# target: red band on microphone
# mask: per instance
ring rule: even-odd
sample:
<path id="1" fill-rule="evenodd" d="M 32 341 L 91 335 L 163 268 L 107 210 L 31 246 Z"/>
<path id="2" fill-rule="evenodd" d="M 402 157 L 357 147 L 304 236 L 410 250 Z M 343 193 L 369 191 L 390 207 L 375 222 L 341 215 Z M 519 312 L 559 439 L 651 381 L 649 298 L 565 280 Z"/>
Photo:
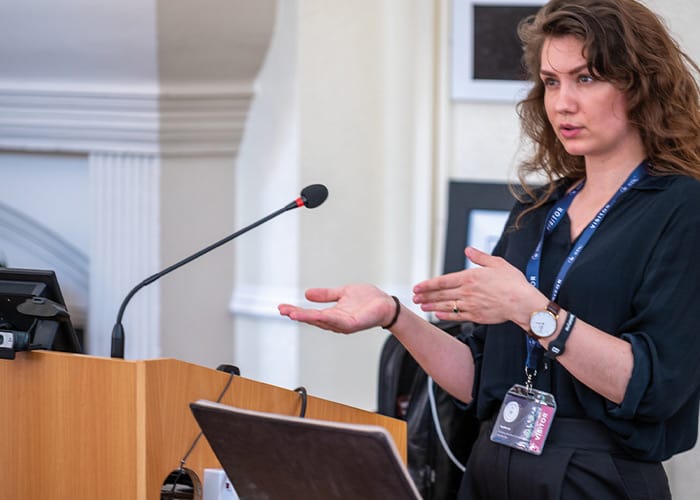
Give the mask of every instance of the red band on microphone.
<path id="1" fill-rule="evenodd" d="M 304 206 L 304 201 L 302 197 L 299 197 L 295 200 L 297 207 L 300 207 Z"/>

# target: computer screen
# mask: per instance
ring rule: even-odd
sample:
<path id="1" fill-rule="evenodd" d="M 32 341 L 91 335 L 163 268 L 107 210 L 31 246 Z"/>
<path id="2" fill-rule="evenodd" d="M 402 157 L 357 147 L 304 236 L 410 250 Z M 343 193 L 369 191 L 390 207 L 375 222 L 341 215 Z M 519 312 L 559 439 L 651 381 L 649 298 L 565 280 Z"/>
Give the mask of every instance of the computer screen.
<path id="1" fill-rule="evenodd" d="M 73 326 L 54 272 L 50 270 L 0 268 L 0 331 L 15 332 L 27 338 L 30 348 L 54 350 L 67 352 L 82 353 L 82 348 Z"/>

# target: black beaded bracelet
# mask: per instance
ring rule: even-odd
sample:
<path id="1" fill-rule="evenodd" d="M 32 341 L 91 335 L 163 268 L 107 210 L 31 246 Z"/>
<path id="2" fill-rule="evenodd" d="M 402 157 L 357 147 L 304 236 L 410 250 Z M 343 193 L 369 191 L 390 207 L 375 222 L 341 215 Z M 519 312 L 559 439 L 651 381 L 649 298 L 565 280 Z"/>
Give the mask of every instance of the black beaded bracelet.
<path id="1" fill-rule="evenodd" d="M 565 349 L 565 344 L 571 332 L 576 321 L 576 317 L 572 312 L 567 312 L 565 323 L 559 335 L 549 344 L 548 349 L 545 354 L 548 358 L 553 359 L 564 353 Z"/>
<path id="2" fill-rule="evenodd" d="M 391 296 L 395 303 L 395 313 L 392 319 L 388 325 L 384 326 L 381 327 L 384 329 L 390 329 L 396 322 L 399 316 L 400 311 L 401 309 L 401 305 L 399 299 L 395 296 L 391 295 L 393 296 Z"/>

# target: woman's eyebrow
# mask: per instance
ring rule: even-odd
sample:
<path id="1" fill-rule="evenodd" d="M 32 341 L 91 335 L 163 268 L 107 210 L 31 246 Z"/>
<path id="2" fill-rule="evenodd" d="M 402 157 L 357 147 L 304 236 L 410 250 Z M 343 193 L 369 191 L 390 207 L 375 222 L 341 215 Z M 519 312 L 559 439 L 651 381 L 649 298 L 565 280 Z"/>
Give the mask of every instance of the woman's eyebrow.
<path id="1" fill-rule="evenodd" d="M 567 72 L 565 73 L 568 74 L 575 74 L 588 69 L 588 67 L 587 63 L 585 63 L 581 65 L 574 68 Z M 560 73 L 551 70 L 541 69 L 540 74 L 544 76 L 555 76 Z"/>

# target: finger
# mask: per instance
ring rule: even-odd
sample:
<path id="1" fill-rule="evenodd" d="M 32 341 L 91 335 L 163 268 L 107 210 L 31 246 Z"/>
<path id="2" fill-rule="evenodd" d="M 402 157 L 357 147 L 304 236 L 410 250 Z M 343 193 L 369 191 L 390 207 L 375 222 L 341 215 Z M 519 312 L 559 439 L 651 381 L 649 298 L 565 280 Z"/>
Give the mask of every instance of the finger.
<path id="1" fill-rule="evenodd" d="M 458 271 L 460 272 L 451 273 L 426 280 L 415 285 L 413 289 L 413 294 L 418 294 L 437 291 L 457 289 L 461 284 L 460 276 L 463 271 Z"/>
<path id="2" fill-rule="evenodd" d="M 459 313 L 461 309 L 459 305 L 459 301 L 453 298 L 449 300 L 438 301 L 432 302 L 417 302 L 420 306 L 421 310 L 426 312 L 443 313 L 448 313 L 455 314 Z"/>
<path id="3" fill-rule="evenodd" d="M 297 306 L 289 304 L 279 304 L 278 307 L 279 314 L 290 317 L 299 313 L 303 311 L 303 309 Z"/>
<path id="4" fill-rule="evenodd" d="M 288 316 L 288 315 L 291 311 L 293 307 L 289 304 L 279 304 L 278 306 L 278 310 L 281 315 Z"/>
<path id="5" fill-rule="evenodd" d="M 289 316 L 296 311 L 298 311 L 302 309 L 297 306 L 290 304 L 284 304 L 284 303 L 278 305 L 278 310 L 280 314 L 281 315 L 285 316 Z"/>
<path id="6" fill-rule="evenodd" d="M 322 310 L 312 309 L 308 309 L 292 306 L 282 305 L 284 306 L 280 306 L 280 313 L 295 321 L 311 324 L 318 326 L 319 323 L 326 323 L 328 320 L 326 316 Z"/>
<path id="7" fill-rule="evenodd" d="M 473 263 L 483 267 L 493 266 L 498 259 L 489 254 L 479 250 L 473 247 L 465 247 L 465 256 Z"/>
<path id="8" fill-rule="evenodd" d="M 306 290 L 305 295 L 306 299 L 313 302 L 318 302 L 322 303 L 339 301 L 340 297 L 340 289 L 334 288 L 311 288 Z"/>
<path id="9" fill-rule="evenodd" d="M 284 314 L 293 320 L 323 329 L 332 331 L 338 333 L 348 333 L 352 331 L 352 326 L 348 323 L 347 318 L 340 317 L 329 309 L 322 310 L 314 309 L 307 309 L 291 306 L 287 309 L 286 305 L 282 305 L 279 313 Z"/>
<path id="10" fill-rule="evenodd" d="M 439 309 L 452 310 L 451 304 L 460 296 L 460 292 L 456 289 L 443 290 L 431 292 L 426 292 L 414 294 L 413 298 L 413 302 L 417 304 L 430 305 L 436 310 Z M 447 305 L 451 306 L 448 309 Z"/>

